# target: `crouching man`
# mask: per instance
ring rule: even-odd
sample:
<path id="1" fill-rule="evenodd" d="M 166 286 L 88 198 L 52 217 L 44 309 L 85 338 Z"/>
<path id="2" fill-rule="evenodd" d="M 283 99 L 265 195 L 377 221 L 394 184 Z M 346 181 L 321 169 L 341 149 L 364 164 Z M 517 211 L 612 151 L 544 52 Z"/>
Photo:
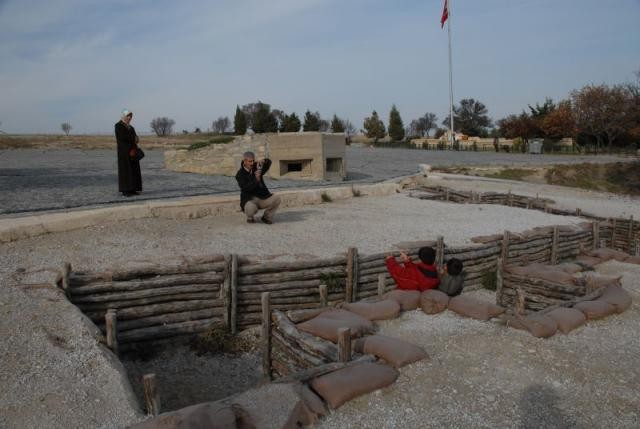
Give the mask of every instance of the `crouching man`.
<path id="1" fill-rule="evenodd" d="M 264 209 L 264 212 L 260 220 L 268 225 L 273 223 L 273 217 L 281 201 L 280 197 L 271 193 L 270 192 L 264 182 L 263 177 L 271 166 L 271 159 L 266 159 L 259 161 L 255 161 L 255 156 L 253 152 L 244 152 L 241 166 L 236 175 L 236 179 L 241 190 L 241 198 L 240 205 L 247 217 L 247 223 L 255 223 L 255 216 L 259 209 Z"/>

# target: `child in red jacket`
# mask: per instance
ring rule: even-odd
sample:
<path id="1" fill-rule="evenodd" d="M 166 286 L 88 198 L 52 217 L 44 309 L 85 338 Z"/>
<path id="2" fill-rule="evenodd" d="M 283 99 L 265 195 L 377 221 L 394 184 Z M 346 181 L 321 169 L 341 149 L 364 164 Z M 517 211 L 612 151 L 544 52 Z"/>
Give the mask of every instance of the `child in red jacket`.
<path id="1" fill-rule="evenodd" d="M 440 282 L 438 276 L 437 270 L 434 264 L 436 255 L 435 250 L 430 247 L 423 247 L 419 249 L 419 257 L 421 262 L 414 264 L 409 256 L 404 252 L 400 252 L 400 258 L 403 264 L 399 265 L 391 254 L 386 256 L 385 263 L 389 272 L 396 282 L 398 289 L 409 290 L 417 290 L 422 291 L 436 288 Z"/>

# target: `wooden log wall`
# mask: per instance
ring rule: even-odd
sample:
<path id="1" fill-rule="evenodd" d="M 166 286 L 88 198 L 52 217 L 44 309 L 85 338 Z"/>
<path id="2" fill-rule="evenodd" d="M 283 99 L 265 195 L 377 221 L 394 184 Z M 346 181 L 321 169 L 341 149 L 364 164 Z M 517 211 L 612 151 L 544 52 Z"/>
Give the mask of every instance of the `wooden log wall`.
<path id="1" fill-rule="evenodd" d="M 223 325 L 232 332 L 262 324 L 261 294 L 269 291 L 271 308 L 275 311 L 317 309 L 326 304 L 331 306 L 346 301 L 372 298 L 395 288 L 395 283 L 386 270 L 384 253 L 365 255 L 350 247 L 342 256 L 306 261 L 252 263 L 245 258 L 234 255 L 218 255 L 191 259 L 179 265 L 160 265 L 98 273 L 75 272 L 66 263 L 57 282 L 72 302 L 105 332 L 105 317 L 109 309 L 117 311 L 115 342 L 120 345 L 203 332 L 215 325 Z M 498 259 L 501 255 L 506 266 L 539 262 L 547 263 L 553 258 L 558 262 L 574 259 L 581 251 L 599 247 L 612 247 L 634 254 L 640 241 L 640 223 L 632 218 L 620 219 L 603 219 L 592 217 L 595 223 L 579 227 L 555 227 L 538 228 L 521 234 L 510 233 L 480 245 L 449 247 L 442 241 L 421 242 L 406 249 L 410 256 L 417 259 L 419 246 L 428 245 L 438 249 L 438 260 L 444 262 L 453 257 L 461 260 L 467 273 L 465 288 L 471 290 L 481 287 L 486 275 L 496 273 Z M 550 200 L 509 194 L 461 192 L 439 188 L 425 188 L 433 196 L 451 201 L 510 205 L 554 212 L 549 206 Z M 546 299 L 528 299 L 529 310 L 560 297 L 551 296 Z M 507 278 L 504 282 L 502 299 L 511 304 L 513 295 Z M 326 285 L 326 295 L 321 293 L 320 284 Z M 286 348 L 276 353 L 286 353 Z"/>
<path id="2" fill-rule="evenodd" d="M 501 271 L 502 284 L 501 293 L 497 295 L 496 300 L 499 305 L 508 308 L 513 308 L 517 302 L 518 291 L 522 291 L 524 295 L 524 309 L 532 311 L 538 311 L 554 305 L 573 300 L 586 294 L 586 287 L 584 283 L 572 284 L 557 283 L 545 280 L 516 275 L 504 270 Z"/>

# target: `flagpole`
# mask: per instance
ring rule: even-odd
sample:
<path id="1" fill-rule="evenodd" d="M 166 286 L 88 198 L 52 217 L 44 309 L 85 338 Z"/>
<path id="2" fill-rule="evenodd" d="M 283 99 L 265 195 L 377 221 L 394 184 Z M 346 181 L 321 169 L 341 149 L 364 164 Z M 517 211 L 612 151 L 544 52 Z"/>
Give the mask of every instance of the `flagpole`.
<path id="1" fill-rule="evenodd" d="M 448 14 L 447 18 L 448 32 L 448 43 L 449 65 L 449 87 L 450 109 L 450 115 L 451 147 L 453 147 L 455 141 L 454 132 L 453 102 L 453 96 L 452 73 L 452 59 L 451 36 L 451 0 L 448 0 L 447 5 L 447 10 Z"/>

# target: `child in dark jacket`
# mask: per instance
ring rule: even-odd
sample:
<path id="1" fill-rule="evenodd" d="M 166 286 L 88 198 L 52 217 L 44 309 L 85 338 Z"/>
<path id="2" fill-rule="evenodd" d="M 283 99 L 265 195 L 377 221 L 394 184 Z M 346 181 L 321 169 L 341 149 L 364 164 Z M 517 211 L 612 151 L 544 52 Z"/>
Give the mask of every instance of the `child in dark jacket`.
<path id="1" fill-rule="evenodd" d="M 440 283 L 437 290 L 444 292 L 451 297 L 459 295 L 462 292 L 464 280 L 466 276 L 466 272 L 463 271 L 463 262 L 456 258 L 452 258 L 447 261 L 445 268 L 440 277 Z"/>
<path id="2" fill-rule="evenodd" d="M 436 288 L 439 284 L 437 269 L 434 264 L 436 255 L 434 249 L 430 247 L 421 247 L 418 255 L 421 262 L 414 264 L 409 256 L 404 252 L 399 253 L 402 265 L 398 263 L 392 255 L 386 255 L 385 263 L 389 272 L 396 282 L 398 289 L 409 290 L 417 290 L 421 291 Z"/>

